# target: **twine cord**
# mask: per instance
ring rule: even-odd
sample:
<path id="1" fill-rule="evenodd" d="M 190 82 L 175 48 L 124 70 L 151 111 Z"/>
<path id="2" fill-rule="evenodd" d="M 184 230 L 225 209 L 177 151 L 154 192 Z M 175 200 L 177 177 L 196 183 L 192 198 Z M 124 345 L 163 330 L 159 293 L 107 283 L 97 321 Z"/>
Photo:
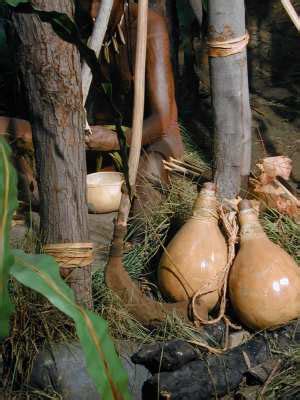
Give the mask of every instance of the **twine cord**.
<path id="1" fill-rule="evenodd" d="M 43 246 L 44 253 L 53 257 L 59 265 L 60 267 L 69 269 L 81 267 L 86 267 L 93 263 L 94 257 L 94 247 L 93 243 L 59 243 L 57 244 L 48 244 Z"/>
<path id="2" fill-rule="evenodd" d="M 247 31 L 246 34 L 240 37 L 232 39 L 225 41 L 207 41 L 208 53 L 209 57 L 225 57 L 240 53 L 246 48 L 249 42 L 249 34 Z"/>
<path id="3" fill-rule="evenodd" d="M 236 211 L 225 212 L 224 208 L 221 205 L 220 210 L 221 218 L 228 237 L 228 254 L 227 263 L 224 269 L 224 273 L 218 289 L 222 294 L 221 302 L 218 317 L 212 320 L 204 320 L 198 313 L 196 307 L 197 301 L 201 301 L 201 297 L 214 290 L 210 290 L 209 292 L 203 290 L 203 287 L 195 293 L 192 299 L 191 308 L 192 306 L 192 314 L 196 323 L 206 325 L 212 325 L 217 323 L 223 319 L 226 327 L 225 344 L 223 349 L 212 348 L 212 347 L 200 342 L 196 343 L 201 347 L 205 348 L 209 351 L 214 353 L 221 354 L 228 349 L 229 327 L 238 330 L 241 328 L 231 323 L 227 316 L 225 314 L 226 310 L 228 281 L 229 273 L 235 257 L 235 244 L 237 241 L 239 228 L 236 219 Z"/>

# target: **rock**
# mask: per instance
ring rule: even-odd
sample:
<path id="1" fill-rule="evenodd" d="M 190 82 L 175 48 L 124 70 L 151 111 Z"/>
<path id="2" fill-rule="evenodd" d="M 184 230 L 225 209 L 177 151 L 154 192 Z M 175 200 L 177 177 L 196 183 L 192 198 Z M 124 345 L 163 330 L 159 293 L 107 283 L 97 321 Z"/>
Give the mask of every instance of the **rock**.
<path id="1" fill-rule="evenodd" d="M 117 214 L 116 211 L 112 213 L 104 214 L 89 214 L 88 218 L 89 240 L 94 243 L 95 247 L 95 259 L 93 263 L 93 271 L 98 270 L 104 270 L 108 260 L 108 256 L 111 242 L 113 234 L 114 224 L 114 220 Z"/>
<path id="2" fill-rule="evenodd" d="M 275 99 L 277 101 L 285 100 L 291 97 L 293 97 L 293 95 L 288 89 L 280 87 L 272 87 L 265 89 L 263 93 L 263 97 L 269 100 L 273 100 Z"/>
<path id="3" fill-rule="evenodd" d="M 233 333 L 229 335 L 228 348 L 231 349 L 232 349 L 238 346 L 247 341 L 250 337 L 251 336 L 250 333 L 244 330 L 242 330 Z"/>
<path id="4" fill-rule="evenodd" d="M 145 346 L 131 357 L 131 358 L 134 363 L 144 365 L 151 373 L 155 373 L 161 371 L 172 371 L 181 367 L 187 363 L 196 359 L 197 357 L 197 353 L 195 349 L 189 344 L 181 340 L 172 340 L 172 341 L 164 343 L 161 342 L 152 344 Z"/>
<path id="5" fill-rule="evenodd" d="M 265 335 L 255 335 L 249 341 L 226 352 L 220 355 L 209 355 L 203 359 L 198 359 L 187 363 L 174 371 L 156 373 L 154 376 L 146 381 L 143 387 L 143 400 L 150 400 L 154 399 L 163 400 L 203 400 L 223 396 L 227 393 L 236 389 L 247 376 L 254 378 L 256 382 L 264 382 L 273 370 L 278 361 L 274 359 L 269 346 L 270 342 L 276 343 L 283 352 L 289 349 L 294 345 L 299 345 L 299 341 L 300 337 L 299 333 L 300 329 L 296 321 L 286 326 L 270 332 Z"/>
<path id="6" fill-rule="evenodd" d="M 69 344 L 56 344 L 52 345 L 51 349 L 45 349 L 39 353 L 34 362 L 31 380 L 31 385 L 42 390 L 50 390 L 55 391 L 61 395 L 64 400 L 99 400 L 100 396 L 96 390 L 95 386 L 87 372 L 83 351 L 78 343 L 71 343 Z M 129 389 L 134 400 L 141 400 L 141 389 L 144 382 L 150 377 L 150 373 L 144 367 L 135 365 L 131 362 L 130 357 L 132 348 L 125 343 L 119 346 L 123 348 L 120 355 L 121 361 L 128 374 L 129 384 Z"/>
<path id="7" fill-rule="evenodd" d="M 13 224 L 10 231 L 10 246 L 13 248 L 22 248 L 24 244 L 25 240 L 26 234 L 28 231 L 28 227 L 24 224 Z"/>
<path id="8" fill-rule="evenodd" d="M 113 226 L 114 219 L 118 213 L 114 212 L 113 213 L 101 214 L 88 214 L 88 218 L 89 240 L 94 243 L 95 249 L 95 259 L 92 265 L 93 271 L 100 270 L 104 270 L 108 257 L 110 245 L 112 239 L 114 224 Z M 10 245 L 15 248 L 21 248 L 25 241 L 26 235 L 29 229 L 29 226 L 32 226 L 33 233 L 38 237 L 39 233 L 40 218 L 38 212 L 32 212 L 27 215 L 27 225 L 17 225 L 12 228 L 10 238 Z"/>
<path id="9" fill-rule="evenodd" d="M 228 352 L 221 356 L 208 357 L 207 360 L 198 360 L 190 362 L 174 372 L 163 372 L 155 375 L 144 383 L 143 390 L 143 400 L 149 400 L 156 399 L 163 400 L 167 399 L 174 400 L 206 400 L 214 397 L 218 395 L 222 396 L 238 387 L 248 369 L 248 361 L 254 366 L 263 362 L 269 357 L 269 353 L 267 341 L 263 338 L 254 339 L 243 345 Z M 245 358 L 244 353 L 245 353 L 248 360 Z"/>

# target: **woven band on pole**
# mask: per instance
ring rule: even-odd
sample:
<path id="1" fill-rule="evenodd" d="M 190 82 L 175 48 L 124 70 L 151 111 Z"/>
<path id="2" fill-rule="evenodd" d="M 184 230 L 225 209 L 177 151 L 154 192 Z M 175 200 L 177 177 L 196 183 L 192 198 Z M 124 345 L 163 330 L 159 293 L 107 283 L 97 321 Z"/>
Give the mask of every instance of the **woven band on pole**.
<path id="1" fill-rule="evenodd" d="M 60 243 L 58 244 L 50 244 L 44 245 L 43 249 L 45 253 L 53 257 L 60 266 L 64 268 L 73 268 L 84 267 L 88 266 L 93 262 L 94 258 L 94 247 L 93 243 Z"/>
<path id="2" fill-rule="evenodd" d="M 240 53 L 245 49 L 249 42 L 249 35 L 247 31 L 246 34 L 240 37 L 232 39 L 225 41 L 208 41 L 207 43 L 208 51 L 208 55 L 211 57 L 225 57 Z"/>

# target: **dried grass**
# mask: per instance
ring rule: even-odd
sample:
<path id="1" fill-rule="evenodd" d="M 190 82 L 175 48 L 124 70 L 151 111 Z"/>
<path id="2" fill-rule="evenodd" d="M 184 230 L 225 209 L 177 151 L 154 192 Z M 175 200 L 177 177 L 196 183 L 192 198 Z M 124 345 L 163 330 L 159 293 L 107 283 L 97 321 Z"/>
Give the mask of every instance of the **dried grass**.
<path id="1" fill-rule="evenodd" d="M 25 287 L 13 280 L 10 289 L 12 298 L 15 305 L 15 312 L 12 318 L 11 325 L 11 334 L 4 344 L 5 352 L 7 358 L 6 362 L 5 381 L 6 385 L 5 389 L 9 391 L 17 387 L 20 382 L 25 385 L 29 384 L 33 363 L 38 351 L 47 344 L 62 342 L 68 342 L 74 340 L 76 336 L 73 322 L 69 320 L 66 316 L 54 307 L 40 295 Z"/>
<path id="2" fill-rule="evenodd" d="M 300 392 L 300 346 L 295 346 L 283 353 L 277 350 L 277 354 L 284 361 L 281 370 L 274 378 L 269 385 L 265 393 L 265 399 L 275 400 L 280 399 L 284 400 L 293 399 L 299 398 Z"/>
<path id="3" fill-rule="evenodd" d="M 12 334 L 8 340 L 7 345 L 11 352 L 12 367 L 9 373 L 8 386 L 5 393 L 5 399 L 59 399 L 59 395 L 36 392 L 25 389 L 18 392 L 11 392 L 11 397 L 7 397 L 10 390 L 21 377 L 23 383 L 28 384 L 33 360 L 38 351 L 45 343 L 61 342 L 73 340 L 75 336 L 73 323 L 39 296 L 12 281 L 11 289 L 13 300 L 16 305 L 16 312 L 12 321 Z M 180 177 L 173 177 L 166 199 L 160 206 L 153 209 L 149 216 L 131 220 L 129 226 L 128 241 L 141 224 L 145 229 L 141 241 L 130 250 L 124 257 L 124 265 L 132 277 L 137 280 L 145 292 L 159 299 L 161 298 L 158 290 L 154 283 L 150 283 L 148 278 L 155 273 L 161 249 L 161 242 L 165 243 L 170 233 L 174 233 L 186 220 L 191 212 L 192 206 L 197 193 L 197 185 L 190 180 Z M 97 271 L 93 277 L 93 291 L 96 311 L 107 320 L 111 334 L 116 340 L 123 339 L 130 340 L 142 344 L 160 340 L 181 339 L 191 341 L 209 341 L 213 344 L 213 338 L 204 336 L 199 330 L 175 317 L 166 319 L 165 324 L 156 330 L 150 330 L 142 325 L 129 314 L 116 296 L 104 286 L 103 273 Z M 295 224 L 290 218 L 283 216 L 274 210 L 269 210 L 261 216 L 261 221 L 270 239 L 279 244 L 294 257 L 296 261 L 300 262 L 300 238 L 299 225 Z M 291 353 L 286 359 L 287 370 L 278 374 L 269 386 L 266 395 L 271 399 L 284 398 L 292 398 L 291 394 L 300 392 L 300 347 L 291 349 Z M 193 144 L 186 141 L 186 159 L 195 164 L 205 172 L 209 170 Z M 29 251 L 34 251 L 39 240 L 30 230 L 22 247 Z"/>

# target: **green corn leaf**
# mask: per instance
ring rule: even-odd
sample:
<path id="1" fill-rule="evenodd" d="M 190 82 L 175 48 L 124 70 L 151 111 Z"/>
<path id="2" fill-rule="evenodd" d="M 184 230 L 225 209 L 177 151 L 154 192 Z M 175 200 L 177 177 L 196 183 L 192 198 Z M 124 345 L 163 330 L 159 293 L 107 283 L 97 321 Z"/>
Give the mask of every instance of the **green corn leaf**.
<path id="1" fill-rule="evenodd" d="M 110 400 L 130 400 L 127 377 L 120 362 L 108 333 L 107 324 L 101 317 L 76 304 L 72 290 L 67 285 L 62 279 L 59 274 L 59 267 L 52 257 L 45 255 L 28 255 L 19 250 L 14 250 L 15 262 L 11 269 L 11 274 L 20 282 L 26 286 L 40 293 L 44 296 L 57 308 L 74 320 L 79 339 L 86 358 L 86 363 L 88 371 L 94 382 L 99 393 L 103 399 Z"/>
<path id="2" fill-rule="evenodd" d="M 13 307 L 10 301 L 8 290 L 9 269 L 13 263 L 13 258 L 9 248 L 9 233 L 12 217 L 17 205 L 17 180 L 15 171 L 12 167 L 9 160 L 10 156 L 10 149 L 3 136 L 0 135 L 0 340 L 9 335 L 9 318 L 13 310 Z"/>

